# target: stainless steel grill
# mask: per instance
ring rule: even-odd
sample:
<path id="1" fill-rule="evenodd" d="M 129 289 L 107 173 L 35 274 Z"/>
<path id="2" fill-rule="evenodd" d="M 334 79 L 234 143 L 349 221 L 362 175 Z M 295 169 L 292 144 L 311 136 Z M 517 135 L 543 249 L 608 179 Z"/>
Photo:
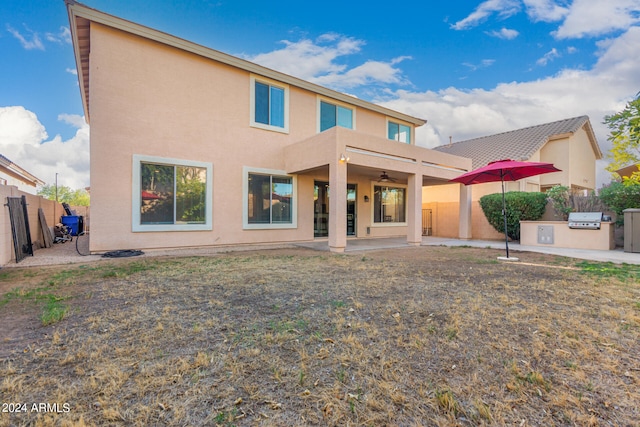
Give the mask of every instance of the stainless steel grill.
<path id="1" fill-rule="evenodd" d="M 601 225 L 603 213 L 601 212 L 570 212 L 568 220 L 568 224 L 569 228 L 578 229 L 584 229 L 597 230 L 601 228 Z"/>

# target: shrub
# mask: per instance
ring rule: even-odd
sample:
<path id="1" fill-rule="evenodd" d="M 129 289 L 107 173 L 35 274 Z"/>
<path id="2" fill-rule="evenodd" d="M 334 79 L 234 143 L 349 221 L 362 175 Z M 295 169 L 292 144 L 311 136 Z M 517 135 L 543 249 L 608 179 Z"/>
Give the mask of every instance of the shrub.
<path id="1" fill-rule="evenodd" d="M 570 191 L 569 187 L 557 185 L 549 189 L 549 190 L 545 193 L 555 212 L 561 219 L 567 221 L 569 213 L 573 212 L 572 201 L 570 195 Z"/>
<path id="2" fill-rule="evenodd" d="M 629 208 L 640 208 L 640 183 L 635 183 L 627 182 L 624 184 L 620 182 L 612 182 L 611 184 L 601 187 L 599 196 L 602 202 L 616 214 L 616 224 L 620 226 L 623 224 L 624 220 L 623 211 Z"/>
<path id="3" fill-rule="evenodd" d="M 551 188 L 545 193 L 555 212 L 556 216 L 559 216 L 562 220 L 567 221 L 568 217 L 571 212 L 596 212 L 605 210 L 602 201 L 596 195 L 594 191 L 590 191 L 588 195 L 585 196 L 572 193 L 569 187 L 557 185 Z"/>
<path id="4" fill-rule="evenodd" d="M 520 240 L 520 221 L 531 221 L 540 219 L 544 214 L 546 206 L 546 194 L 538 192 L 526 192 L 513 191 L 505 193 L 505 197 L 507 216 L 507 235 L 513 240 Z M 504 233 L 504 221 L 502 213 L 502 193 L 495 193 L 484 196 L 480 199 L 480 204 L 487 220 L 497 231 Z"/>

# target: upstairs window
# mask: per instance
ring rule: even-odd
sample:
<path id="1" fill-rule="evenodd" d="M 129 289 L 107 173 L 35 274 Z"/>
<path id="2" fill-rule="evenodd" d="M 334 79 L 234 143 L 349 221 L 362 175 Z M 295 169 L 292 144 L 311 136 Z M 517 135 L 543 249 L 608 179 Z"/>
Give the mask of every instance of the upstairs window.
<path id="1" fill-rule="evenodd" d="M 324 131 L 333 127 L 338 126 L 350 129 L 354 128 L 353 124 L 354 120 L 353 116 L 354 114 L 353 109 L 340 105 L 332 104 L 324 101 L 320 101 L 320 132 Z"/>
<path id="2" fill-rule="evenodd" d="M 251 81 L 251 125 L 255 127 L 282 132 L 288 132 L 288 87 L 274 82 L 263 80 L 258 80 L 252 76 Z"/>
<path id="3" fill-rule="evenodd" d="M 389 139 L 409 144 L 411 143 L 411 127 L 406 125 L 390 121 L 388 123 L 388 137 Z"/>

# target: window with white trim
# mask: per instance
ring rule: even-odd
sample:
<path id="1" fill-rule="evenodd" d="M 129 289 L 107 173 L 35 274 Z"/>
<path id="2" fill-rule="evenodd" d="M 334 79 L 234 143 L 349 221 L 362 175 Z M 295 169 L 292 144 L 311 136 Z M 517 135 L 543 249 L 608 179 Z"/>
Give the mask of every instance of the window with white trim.
<path id="1" fill-rule="evenodd" d="M 288 86 L 280 83 L 269 80 L 251 76 L 250 80 L 251 88 L 251 126 L 281 132 L 288 132 L 288 120 L 289 90 Z"/>
<path id="2" fill-rule="evenodd" d="M 411 127 L 403 124 L 391 121 L 388 121 L 388 137 L 389 139 L 409 144 L 411 143 Z"/>
<path id="3" fill-rule="evenodd" d="M 133 231 L 167 231 L 212 230 L 212 163 L 133 155 L 133 170 L 132 227 Z"/>
<path id="4" fill-rule="evenodd" d="M 333 127 L 338 126 L 350 129 L 354 129 L 354 110 L 349 107 L 320 100 L 319 104 L 319 126 L 320 132 L 322 132 Z"/>
<path id="5" fill-rule="evenodd" d="M 277 171 L 262 169 L 253 169 L 245 168 L 244 187 L 245 191 L 244 210 L 244 228 L 248 229 L 273 228 L 293 228 L 297 226 L 295 202 L 296 180 L 294 176 L 287 175 L 282 171 Z"/>
<path id="6" fill-rule="evenodd" d="M 406 223 L 406 188 L 374 185 L 374 201 L 373 205 L 374 213 L 374 223 L 378 224 L 387 223 Z"/>

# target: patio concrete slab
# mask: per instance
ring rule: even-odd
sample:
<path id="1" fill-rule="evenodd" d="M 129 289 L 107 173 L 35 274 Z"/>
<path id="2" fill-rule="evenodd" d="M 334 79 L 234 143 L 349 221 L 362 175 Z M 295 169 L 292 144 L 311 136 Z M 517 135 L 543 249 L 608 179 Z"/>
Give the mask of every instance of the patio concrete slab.
<path id="1" fill-rule="evenodd" d="M 516 242 L 509 242 L 509 251 L 534 252 L 562 256 L 593 261 L 634 264 L 640 264 L 640 253 L 634 253 L 624 252 L 622 248 L 611 250 L 594 250 L 563 248 L 536 246 L 529 246 L 521 245 Z M 495 249 L 505 249 L 505 241 L 475 240 L 467 240 L 433 237 L 424 237 L 422 245 L 465 246 L 490 248 Z"/>
<path id="2" fill-rule="evenodd" d="M 350 252 L 385 249 L 408 247 L 414 247 L 407 243 L 406 237 L 399 237 L 395 238 L 367 238 L 357 239 L 359 238 L 348 239 L 345 252 Z M 328 241 L 324 239 L 307 242 L 296 243 L 295 246 L 322 251 L 329 251 Z"/>
<path id="3" fill-rule="evenodd" d="M 76 251 L 76 241 L 69 243 L 55 245 L 51 248 L 36 250 L 33 257 L 28 257 L 19 263 L 9 263 L 1 267 L 33 267 L 37 266 L 81 263 L 104 260 L 100 255 L 83 256 L 79 253 L 88 254 L 89 236 L 80 236 Z M 640 264 L 640 253 L 631 253 L 625 252 L 621 249 L 609 250 L 589 250 L 534 246 L 524 246 L 514 242 L 509 242 L 510 252 L 535 252 L 595 261 L 634 264 Z M 150 251 L 146 251 L 142 257 L 167 256 L 207 256 L 223 252 L 301 247 L 321 251 L 329 251 L 328 241 L 324 239 L 292 244 L 277 244 L 249 245 L 234 247 L 222 247 L 171 249 Z M 348 239 L 345 253 L 351 253 L 365 251 L 416 247 L 407 243 L 405 236 L 392 238 L 380 238 Z M 505 241 L 471 240 L 433 237 L 429 236 L 422 239 L 422 246 L 464 246 L 505 250 Z"/>

